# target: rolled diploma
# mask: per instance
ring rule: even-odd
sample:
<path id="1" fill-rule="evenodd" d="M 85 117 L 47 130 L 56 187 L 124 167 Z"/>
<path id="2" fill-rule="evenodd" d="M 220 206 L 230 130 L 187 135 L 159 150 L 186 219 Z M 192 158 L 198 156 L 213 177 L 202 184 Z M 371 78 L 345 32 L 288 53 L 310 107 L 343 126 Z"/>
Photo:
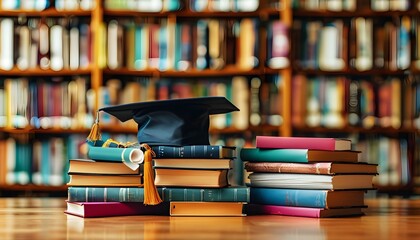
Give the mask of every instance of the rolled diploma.
<path id="1" fill-rule="evenodd" d="M 107 161 L 121 161 L 132 170 L 136 170 L 143 161 L 144 160 L 144 156 L 143 152 L 139 149 L 135 148 L 113 148 L 101 147 L 89 146 L 88 151 L 88 157 L 94 160 Z"/>

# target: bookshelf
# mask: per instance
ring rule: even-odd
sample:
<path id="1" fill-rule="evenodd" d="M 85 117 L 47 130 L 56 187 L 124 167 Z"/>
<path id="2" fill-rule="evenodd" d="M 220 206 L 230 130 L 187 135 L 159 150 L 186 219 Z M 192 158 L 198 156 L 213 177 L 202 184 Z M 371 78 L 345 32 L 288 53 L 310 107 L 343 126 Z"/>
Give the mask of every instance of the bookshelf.
<path id="1" fill-rule="evenodd" d="M 356 142 L 355 146 L 364 152 L 364 158 L 370 162 L 379 162 L 379 176 L 376 183 L 380 192 L 410 195 L 417 187 L 419 154 L 415 147 L 418 143 L 418 125 L 415 124 L 418 114 L 416 94 L 418 84 L 415 79 L 418 74 L 417 59 L 418 40 L 417 31 L 418 1 L 375 1 L 294 1 L 293 9 L 292 50 L 293 85 L 292 90 L 292 129 L 293 135 L 306 134 L 350 137 Z M 339 47 L 322 48 L 323 44 Z M 335 98 L 339 104 L 333 104 L 331 98 Z M 294 91 L 299 88 L 307 90 L 301 91 Z M 324 40 L 333 38 L 329 43 Z"/>
<path id="2" fill-rule="evenodd" d="M 96 109 L 106 104 L 110 104 L 187 96 L 222 95 L 233 98 L 232 93 L 241 88 L 246 100 L 252 81 L 254 85 L 254 99 L 260 101 L 261 94 L 271 97 L 271 101 L 262 102 L 248 110 L 250 102 L 234 103 L 241 106 L 242 115 L 216 120 L 219 124 L 212 125 L 210 131 L 214 142 L 223 141 L 235 144 L 246 137 L 249 143 L 256 133 L 291 135 L 289 93 L 282 90 L 290 88 L 291 69 L 288 65 L 269 67 L 267 61 L 269 57 L 267 50 L 270 40 L 265 27 L 280 20 L 287 28 L 291 23 L 291 9 L 286 7 L 290 1 L 259 1 L 249 1 L 246 5 L 237 4 L 228 5 L 209 0 L 209 5 L 202 9 L 194 9 L 201 4 L 193 0 L 163 1 L 162 10 L 153 11 L 144 8 L 140 2 L 135 8 L 123 5 L 131 2 L 91 0 L 71 1 L 46 1 L 47 5 L 34 8 L 23 3 L 19 6 L 3 0 L 0 4 L 0 19 L 13 26 L 42 35 L 44 28 L 32 27 L 31 22 L 44 23 L 51 35 L 53 26 L 58 25 L 65 36 L 71 40 L 71 30 L 76 27 L 79 31 L 79 54 L 85 53 L 89 63 L 82 66 L 80 56 L 76 67 L 70 65 L 69 50 L 63 50 L 58 69 L 42 65 L 40 57 L 21 50 L 25 32 L 11 32 L 13 47 L 18 51 L 8 56 L 14 64 L 0 68 L 0 95 L 6 108 L 4 112 L 0 112 L 0 140 L 1 166 L 0 193 L 10 194 L 19 193 L 55 193 L 65 191 L 66 178 L 44 176 L 50 171 L 65 170 L 67 166 L 61 161 L 68 158 L 84 156 L 82 143 L 90 128 Z M 173 32 L 185 26 L 189 27 L 188 66 L 176 66 L 173 61 L 165 68 L 148 59 L 145 67 L 121 57 L 121 53 L 129 54 L 137 51 L 118 38 L 112 39 L 113 33 L 122 34 L 125 41 L 131 26 L 161 44 L 162 37 L 155 38 L 154 34 L 165 34 L 171 38 L 175 36 Z M 218 36 L 219 42 L 213 40 L 212 44 L 219 45 L 207 50 L 206 61 L 220 56 L 222 61 L 201 65 L 196 60 L 202 54 L 194 50 L 200 43 L 197 27 L 219 28 L 211 31 L 212 37 Z M 130 123 L 116 126 L 112 119 L 101 116 L 101 130 L 110 136 L 130 139 L 136 131 Z M 82 107 L 62 112 L 33 115 L 41 107 L 46 111 L 50 105 L 63 100 Z M 45 87 L 53 96 L 72 91 L 75 84 L 78 90 L 75 96 L 67 96 L 55 99 L 47 94 L 40 99 L 36 95 Z M 24 112 L 14 112 L 16 99 L 29 97 L 36 104 L 30 105 L 28 101 Z M 60 40 L 49 38 L 49 51 L 46 56 L 52 62 L 57 49 L 53 49 Z M 22 54 L 33 58 L 31 66 L 19 66 L 18 59 Z M 78 24 L 84 24 L 88 29 L 88 42 L 80 42 L 81 28 Z M 164 83 L 171 87 L 169 95 L 158 96 L 155 91 L 163 92 Z M 32 117 L 45 118 L 45 126 L 31 122 Z M 175 44 L 169 40 L 166 47 L 168 57 Z M 103 102 L 109 95 L 117 94 L 117 101 Z M 15 114 L 19 118 L 29 120 L 19 125 L 14 122 Z M 55 117 L 72 120 L 70 125 L 62 124 Z M 62 153 L 47 157 L 45 152 L 58 151 Z M 265 108 L 265 116 L 259 116 L 259 108 Z M 123 48 L 113 48 L 109 41 L 117 40 L 115 46 Z M 16 89 L 27 89 L 22 96 Z M 252 113 L 256 116 L 251 124 L 249 118 Z M 152 7 L 161 1 L 149 1 Z M 133 89 L 139 91 L 141 96 L 135 96 Z M 7 175 L 8 171 L 14 171 L 14 177 Z M 204 38 L 211 38 L 207 29 Z M 160 65 L 167 60 L 158 59 Z M 240 50 L 248 47 L 246 54 Z M 254 58 L 246 62 L 241 59 Z M 31 43 L 38 39 L 29 38 Z M 197 92 L 188 86 L 201 90 Z M 17 157 L 16 152 L 24 152 Z M 10 159 L 15 159 L 14 163 L 10 164 Z M 19 146 L 25 149 L 18 151 Z M 110 53 L 118 53 L 115 57 Z"/>
<path id="3" fill-rule="evenodd" d="M 73 127 L 56 126 L 44 128 L 35 127 L 29 124 L 23 127 L 8 125 L 0 126 L 0 148 L 7 148 L 5 143 L 10 138 L 22 139 L 30 146 L 42 144 L 48 145 L 49 139 L 62 139 L 63 143 L 74 142 L 71 146 L 64 146 L 74 152 L 72 156 L 84 156 L 80 146 L 92 123 L 95 110 L 103 105 L 177 97 L 212 95 L 225 95 L 241 109 L 241 115 L 230 115 L 225 119 L 215 119 L 211 127 L 212 142 L 239 145 L 251 145 L 255 135 L 272 135 L 293 136 L 306 135 L 348 137 L 355 141 L 355 146 L 365 152 L 367 160 L 379 159 L 379 146 L 397 149 L 400 153 L 396 167 L 388 167 L 388 157 L 382 157 L 389 169 L 405 169 L 396 173 L 399 180 L 379 185 L 379 189 L 384 192 L 410 194 L 416 190 L 415 176 L 420 176 L 419 153 L 415 146 L 419 144 L 418 103 L 414 101 L 418 95 L 420 70 L 416 66 L 416 61 L 420 58 L 417 33 L 418 15 L 417 1 L 409 1 L 409 8 L 402 10 L 398 4 L 391 11 L 372 10 L 371 1 L 352 0 L 346 1 L 312 1 L 282 0 L 260 1 L 258 7 L 253 7 L 251 0 L 238 9 L 239 4 L 226 5 L 221 1 L 196 1 L 192 0 L 162 1 L 162 9 L 154 5 L 155 10 L 145 9 L 143 5 L 126 5 L 137 1 L 119 1 L 83 0 L 84 5 L 65 7 L 60 0 L 54 0 L 43 10 L 13 9 L 0 9 L 0 19 L 12 19 L 16 25 L 22 19 L 50 20 L 55 23 L 77 22 L 86 24 L 90 27 L 89 64 L 77 68 L 64 67 L 59 70 L 54 70 L 37 65 L 23 70 L 15 64 L 9 69 L 0 69 L 0 96 L 4 92 L 6 79 L 21 84 L 40 83 L 47 86 L 59 83 L 78 83 L 84 96 L 75 97 L 75 104 L 84 107 L 69 114 L 78 123 Z M 396 31 L 410 20 L 409 37 L 409 64 L 387 56 L 397 56 L 395 52 L 386 51 L 377 47 L 388 44 L 390 49 L 396 49 L 397 39 L 390 39 L 373 48 L 371 67 L 365 65 L 366 60 L 357 47 L 358 31 L 365 22 L 356 19 L 372 20 L 373 40 L 382 39 L 376 35 L 388 31 Z M 388 125 L 386 115 L 383 121 L 378 120 L 379 106 L 384 105 L 377 95 L 373 96 L 374 113 L 370 113 L 359 105 L 357 111 L 369 115 L 365 126 L 362 120 L 354 124 L 349 123 L 349 113 L 350 86 L 360 86 L 356 95 L 364 97 L 364 101 L 383 88 L 384 100 L 394 87 L 401 89 L 399 97 L 387 103 L 398 102 L 391 112 L 399 116 L 400 123 Z M 316 36 L 321 34 L 319 29 L 326 30 L 324 34 L 340 34 L 329 47 L 339 43 L 340 50 L 325 49 L 328 61 L 320 61 L 317 42 L 313 45 L 315 53 L 308 58 L 306 39 L 319 40 Z M 136 131 L 131 122 L 122 125 L 101 114 L 101 130 L 110 135 L 129 139 Z M 274 53 L 270 41 L 273 34 L 272 28 L 277 20 L 284 27 L 276 29 L 280 43 L 288 46 L 286 53 Z M 0 190 L 22 189 L 22 184 L 5 185 L 4 177 L 0 182 Z M 143 41 L 149 53 L 143 53 L 132 44 L 137 41 Z M 284 59 L 270 66 L 269 61 L 273 53 Z M 152 54 L 152 47 L 159 49 L 165 53 L 164 57 Z M 306 123 L 310 110 L 314 115 L 315 123 Z M 197 51 L 198 46 L 204 42 L 206 48 L 204 52 Z M 325 113 L 329 113 L 331 123 L 323 121 Z M 204 57 L 208 62 L 203 65 L 197 59 Z M 201 37 L 203 28 L 220 30 L 205 30 L 204 41 Z M 308 29 L 319 33 L 309 37 Z M 59 190 L 61 186 L 51 186 L 51 191 Z M 182 31 L 190 33 L 187 37 L 182 38 Z M 319 101 L 327 99 L 326 108 Z M 338 8 L 337 2 L 348 4 Z M 0 169 L 7 169 L 3 160 Z M 319 95 L 325 91 L 329 88 L 329 94 Z M 39 188 L 49 192 L 48 186 Z M 309 92 L 310 88 L 323 90 Z M 237 102 L 236 98 L 250 100 Z M 308 105 L 309 95 L 313 101 Z M 408 50 L 402 46 L 399 51 Z M 161 39 L 171 39 L 166 43 Z M 181 49 L 188 52 L 184 56 Z M 204 6 L 199 3 L 210 3 Z"/>

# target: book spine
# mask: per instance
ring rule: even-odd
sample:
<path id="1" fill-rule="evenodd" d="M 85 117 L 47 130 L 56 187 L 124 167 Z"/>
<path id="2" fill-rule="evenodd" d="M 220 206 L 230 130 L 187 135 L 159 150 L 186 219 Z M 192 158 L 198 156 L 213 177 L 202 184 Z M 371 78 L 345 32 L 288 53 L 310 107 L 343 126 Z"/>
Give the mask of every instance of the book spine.
<path id="1" fill-rule="evenodd" d="M 279 206 L 271 205 L 251 204 L 247 204 L 246 207 L 246 213 L 249 215 L 258 215 L 262 214 L 267 215 L 282 215 L 289 216 L 308 217 L 317 218 L 321 217 L 320 211 L 321 213 L 322 208 L 313 208 L 299 207 Z"/>
<path id="2" fill-rule="evenodd" d="M 158 188 L 158 191 L 163 201 L 167 202 L 172 201 L 206 201 L 211 202 L 222 201 L 227 202 L 231 201 L 244 202 L 249 202 L 249 188 L 245 187 L 239 187 L 235 188 Z M 144 188 L 129 188 L 95 187 L 68 187 L 68 201 L 79 202 L 143 202 L 144 198 Z"/>
<path id="3" fill-rule="evenodd" d="M 240 152 L 240 157 L 242 161 L 257 162 L 308 162 L 307 155 L 308 151 L 304 149 L 269 149 L 247 148 L 243 148 Z"/>
<path id="4" fill-rule="evenodd" d="M 249 172 L 264 172 L 287 173 L 296 173 L 319 174 L 331 174 L 330 169 L 332 164 L 328 163 L 303 164 L 287 163 L 267 163 L 263 162 L 253 163 L 247 162 L 249 163 L 245 163 L 245 169 Z"/>
<path id="5" fill-rule="evenodd" d="M 200 145 L 194 145 L 192 146 L 173 147 L 171 146 L 152 146 L 153 151 L 156 153 L 156 158 L 223 158 L 222 152 L 223 146 Z"/>
<path id="6" fill-rule="evenodd" d="M 329 150 L 335 150 L 335 139 L 331 138 L 315 138 L 293 137 L 280 137 L 260 136 L 256 136 L 256 148 L 282 148 L 305 149 Z"/>
<path id="7" fill-rule="evenodd" d="M 264 188 L 250 188 L 250 203 L 259 204 L 271 205 L 290 206 L 309 207 L 320 208 L 327 208 L 326 200 L 327 196 L 327 191 L 317 190 L 304 190 L 286 189 Z"/>

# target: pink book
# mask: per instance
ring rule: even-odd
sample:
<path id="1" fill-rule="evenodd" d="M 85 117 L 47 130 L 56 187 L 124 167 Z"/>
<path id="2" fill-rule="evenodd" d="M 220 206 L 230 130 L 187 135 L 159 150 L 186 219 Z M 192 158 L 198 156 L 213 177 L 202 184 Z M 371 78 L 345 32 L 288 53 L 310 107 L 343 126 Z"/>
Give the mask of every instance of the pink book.
<path id="1" fill-rule="evenodd" d="M 124 202 L 126 203 L 118 202 L 67 202 L 67 208 L 65 211 L 65 213 L 85 218 L 98 217 L 122 216 L 137 215 L 169 215 L 169 202 L 164 202 L 157 205 L 145 205 L 141 202 Z"/>
<path id="2" fill-rule="evenodd" d="M 247 215 L 280 215 L 302 217 L 321 218 L 332 217 L 355 216 L 365 215 L 364 214 L 361 207 L 340 208 L 330 209 L 319 208 L 299 207 L 283 206 L 271 205 L 251 204 L 247 204 Z"/>
<path id="3" fill-rule="evenodd" d="M 256 147 L 259 148 L 286 149 L 302 149 L 321 150 L 340 151 L 347 150 L 351 150 L 351 140 L 347 139 L 328 138 L 316 137 L 291 137 L 269 136 L 256 136 Z"/>

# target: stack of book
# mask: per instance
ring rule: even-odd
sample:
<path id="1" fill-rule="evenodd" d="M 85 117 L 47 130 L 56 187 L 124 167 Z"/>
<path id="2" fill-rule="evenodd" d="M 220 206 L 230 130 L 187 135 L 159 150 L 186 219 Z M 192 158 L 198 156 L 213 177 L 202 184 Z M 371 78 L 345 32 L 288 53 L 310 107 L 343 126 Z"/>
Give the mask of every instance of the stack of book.
<path id="1" fill-rule="evenodd" d="M 169 146 L 153 146 L 152 148 L 156 154 L 154 161 L 155 177 L 155 186 L 170 190 L 174 188 L 183 189 L 184 193 L 191 192 L 211 193 L 220 195 L 213 199 L 191 198 L 178 199 L 171 196 L 163 201 L 170 201 L 170 216 L 243 216 L 243 204 L 248 202 L 248 188 L 242 187 L 229 187 L 229 177 L 232 173 L 233 162 L 236 157 L 236 148 L 219 145 L 194 145 L 181 147 Z M 241 198 L 234 197 L 239 193 Z M 225 197 L 226 194 L 233 197 Z"/>
<path id="2" fill-rule="evenodd" d="M 373 179 L 377 173 L 377 165 L 364 163 L 360 159 L 360 151 L 352 150 L 352 145 L 349 139 L 322 138 L 308 137 L 282 137 L 256 136 L 256 148 L 242 148 L 240 154 L 241 160 L 246 162 L 245 169 L 249 174 L 250 196 L 250 202 L 247 206 L 247 214 L 272 214 L 311 217 L 331 217 L 361 215 L 366 207 L 364 200 L 366 190 L 373 189 Z"/>
<path id="3" fill-rule="evenodd" d="M 155 173 L 155 184 L 163 202 L 157 205 L 144 205 L 144 190 L 142 182 L 143 173 L 141 167 L 136 170 L 132 170 L 121 161 L 112 151 L 123 151 L 117 149 L 90 146 L 88 156 L 93 159 L 70 159 L 69 173 L 70 177 L 66 213 L 84 217 L 98 217 L 136 215 L 204 216 L 243 216 L 243 204 L 249 202 L 249 187 L 230 187 L 228 178 L 231 173 L 232 162 L 236 157 L 236 147 L 231 147 L 211 145 L 194 145 L 181 147 L 157 146 L 152 147 L 157 156 L 153 159 Z M 142 154 L 135 152 L 126 154 L 132 158 Z M 134 163 L 138 159 L 128 159 Z"/>

